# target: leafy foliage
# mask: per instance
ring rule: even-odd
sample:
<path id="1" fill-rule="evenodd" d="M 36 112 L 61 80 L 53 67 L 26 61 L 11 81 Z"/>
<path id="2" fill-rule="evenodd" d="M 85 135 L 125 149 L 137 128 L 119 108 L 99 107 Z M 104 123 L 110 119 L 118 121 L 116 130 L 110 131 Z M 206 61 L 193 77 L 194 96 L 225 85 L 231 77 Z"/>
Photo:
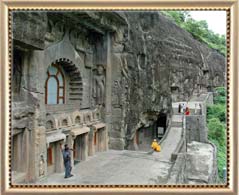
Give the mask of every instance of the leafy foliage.
<path id="1" fill-rule="evenodd" d="M 218 169 L 219 177 L 222 181 L 223 177 L 223 168 L 226 167 L 226 130 L 225 132 L 226 126 L 226 97 L 225 87 L 221 87 L 215 89 L 217 94 L 214 98 L 214 105 L 208 106 L 207 109 L 207 117 L 208 135 L 208 139 L 212 142 L 217 146 L 217 155 Z"/>
<path id="2" fill-rule="evenodd" d="M 226 122 L 225 108 L 226 110 L 225 104 L 220 103 L 226 98 L 216 98 L 221 100 L 216 102 L 219 102 L 211 106 L 208 106 L 207 109 L 207 113 L 208 121 L 209 123 L 211 119 L 218 119 L 219 122 L 224 123 Z M 212 120 L 211 122 L 213 122 Z"/>
<path id="3" fill-rule="evenodd" d="M 216 50 L 225 56 L 226 54 L 226 42 L 225 35 L 220 35 L 208 29 L 208 25 L 206 21 L 205 20 L 197 21 L 192 18 L 191 17 L 188 11 L 162 11 L 162 13 L 172 20 L 179 26 L 187 31 L 192 34 L 193 37 L 198 40 L 205 43 L 211 48 L 212 48 Z"/>

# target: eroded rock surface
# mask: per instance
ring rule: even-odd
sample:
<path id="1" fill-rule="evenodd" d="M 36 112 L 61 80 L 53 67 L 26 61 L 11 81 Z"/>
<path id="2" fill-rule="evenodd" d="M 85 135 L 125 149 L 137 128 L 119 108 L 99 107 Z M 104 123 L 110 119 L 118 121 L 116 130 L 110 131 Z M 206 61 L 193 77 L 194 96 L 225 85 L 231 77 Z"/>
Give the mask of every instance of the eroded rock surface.
<path id="1" fill-rule="evenodd" d="M 191 34 L 180 28 L 171 21 L 163 16 L 160 12 L 123 12 L 122 14 L 128 25 L 125 30 L 123 35 L 121 31 L 116 33 L 113 50 L 113 85 L 113 100 L 112 105 L 113 123 L 113 127 L 112 131 L 121 131 L 122 138 L 118 138 L 119 140 L 125 137 L 124 148 L 131 148 L 131 141 L 134 136 L 135 130 L 147 125 L 147 121 L 142 120 L 142 116 L 150 112 L 166 113 L 170 118 L 170 110 L 171 102 L 186 100 L 191 99 L 192 95 L 211 90 L 212 87 L 219 86 L 224 84 L 225 63 L 225 58 L 215 50 L 209 49 L 206 45 L 194 40 Z M 118 139 L 113 134 L 111 137 Z M 118 37 L 122 37 L 119 41 Z"/>

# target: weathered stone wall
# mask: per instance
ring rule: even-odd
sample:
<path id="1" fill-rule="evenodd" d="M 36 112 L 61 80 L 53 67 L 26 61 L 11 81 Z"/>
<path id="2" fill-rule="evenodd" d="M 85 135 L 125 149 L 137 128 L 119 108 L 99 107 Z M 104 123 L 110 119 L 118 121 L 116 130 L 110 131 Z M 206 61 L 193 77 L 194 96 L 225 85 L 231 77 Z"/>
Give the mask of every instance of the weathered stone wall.
<path id="1" fill-rule="evenodd" d="M 123 23 L 123 19 L 114 13 L 74 12 L 26 12 L 16 11 L 13 15 L 13 53 L 14 57 L 13 64 L 13 74 L 12 81 L 13 91 L 12 95 L 14 103 L 13 112 L 17 109 L 20 109 L 19 104 L 29 105 L 34 108 L 31 116 L 27 113 L 31 111 L 26 106 L 26 115 L 14 117 L 13 124 L 13 133 L 24 132 L 26 143 L 18 143 L 20 147 L 26 148 L 27 159 L 32 161 L 32 164 L 27 164 L 24 170 L 27 176 L 24 180 L 30 182 L 43 177 L 47 176 L 47 146 L 46 142 L 49 132 L 47 121 L 50 116 L 62 118 L 54 125 L 61 128 L 50 128 L 53 134 L 61 133 L 62 121 L 69 117 L 73 112 L 81 110 L 88 111 L 93 111 L 97 108 L 101 117 L 98 122 L 103 122 L 107 120 L 106 134 L 111 126 L 111 101 L 105 102 L 110 99 L 111 83 L 109 79 L 111 76 L 111 46 L 112 32 L 117 30 Z M 51 105 L 46 103 L 46 93 L 47 83 L 49 76 L 47 72 L 50 65 L 58 65 L 64 77 L 65 84 L 64 91 L 65 91 L 64 104 Z M 108 149 L 108 135 L 101 138 L 106 141 L 104 148 Z M 71 128 L 72 120 L 67 120 L 67 128 Z M 15 165 L 21 161 L 17 160 L 13 164 Z M 113 144 L 118 148 L 117 144 Z M 92 117 L 92 122 L 95 122 Z"/>
<path id="2" fill-rule="evenodd" d="M 203 143 L 193 141 L 193 142 L 188 144 L 187 147 L 187 153 L 184 153 L 178 154 L 178 157 L 170 172 L 169 178 L 167 183 L 170 184 L 213 184 L 217 183 L 217 160 L 216 155 L 217 153 L 216 148 L 213 144 Z"/>
<path id="3" fill-rule="evenodd" d="M 207 143 L 208 141 L 208 130 L 206 124 L 206 120 L 204 115 L 194 115 L 190 116 L 186 116 L 186 143 L 191 143 L 189 142 L 195 141 Z"/>
<path id="4" fill-rule="evenodd" d="M 193 95 L 224 84 L 225 64 L 225 58 L 214 50 L 210 49 L 205 45 L 193 39 L 191 35 L 166 18 L 160 12 L 155 11 L 151 12 L 120 12 L 116 13 L 110 12 L 48 12 L 13 12 L 13 45 L 14 49 L 13 72 L 13 102 L 21 102 L 25 105 L 31 105 L 34 109 L 32 118 L 28 115 L 21 118 L 14 118 L 15 129 L 20 129 L 25 122 L 20 122 L 23 118 L 28 123 L 34 122 L 30 129 L 30 146 L 34 154 L 32 156 L 34 163 L 28 170 L 33 173 L 29 181 L 42 176 L 39 170 L 45 170 L 46 148 L 39 145 L 45 141 L 45 134 L 46 118 L 49 113 L 58 115 L 78 110 L 93 109 L 97 107 L 101 110 L 102 118 L 106 124 L 109 137 L 109 148 L 114 149 L 135 149 L 132 144 L 137 129 L 146 128 L 155 123 L 159 115 L 163 113 L 167 115 L 167 124 L 170 119 L 172 101 L 186 101 Z M 59 62 L 63 70 L 67 83 L 70 83 L 75 76 L 81 83 L 78 89 L 76 101 L 72 99 L 70 85 L 66 84 L 66 103 L 57 107 L 45 104 L 45 87 L 47 76 L 47 68 L 51 65 Z M 154 112 L 154 117 L 148 117 Z M 99 89 L 95 90 L 97 84 Z"/>
<path id="5" fill-rule="evenodd" d="M 107 38 L 104 31 L 109 29 L 111 33 L 111 81 L 112 101 L 107 103 L 111 108 L 111 116 L 108 122 L 111 127 L 109 130 L 110 148 L 121 149 L 126 148 L 130 145 L 136 130 L 144 126 L 146 122 L 142 119 L 142 115 L 148 112 L 166 113 L 170 119 L 171 101 L 188 100 L 193 94 L 208 90 L 215 86 L 220 86 L 224 81 L 225 58 L 214 50 L 210 49 L 204 44 L 198 42 L 188 33 L 163 16 L 160 12 L 118 12 L 113 18 L 111 13 L 97 13 L 93 12 L 85 13 L 47 13 L 43 12 L 38 14 L 30 13 L 14 13 L 14 43 L 16 48 L 29 48 L 26 52 L 27 64 L 35 65 L 26 70 L 28 66 L 22 71 L 28 75 L 25 79 L 29 84 L 29 74 L 46 72 L 48 66 L 60 59 L 70 60 L 73 64 L 77 66 L 82 76 L 83 90 L 81 105 L 76 102 L 67 101 L 67 105 L 62 105 L 57 109 L 46 108 L 51 112 L 70 112 L 73 108 L 78 107 L 82 109 L 91 107 L 94 100 L 91 88 L 95 64 L 107 64 L 107 48 Z M 40 99 L 43 99 L 45 83 L 35 81 L 46 79 L 47 74 L 33 74 L 30 86 L 25 90 L 35 91 Z M 25 18 L 27 22 L 20 26 L 21 20 Z M 73 27 L 76 21 L 82 28 Z M 43 29 L 37 33 L 31 33 L 39 28 Z M 108 89 L 105 94 L 110 94 Z M 26 39 L 27 35 L 31 38 Z M 82 21 L 81 17 L 86 19 Z"/>
<path id="6" fill-rule="evenodd" d="M 198 42 L 187 32 L 180 28 L 171 21 L 167 19 L 159 12 L 124 12 L 120 14 L 126 19 L 127 27 L 123 28 L 123 31 L 117 31 L 113 45 L 112 66 L 113 70 L 112 75 L 113 80 L 112 85 L 112 114 L 113 118 L 112 123 L 112 134 L 110 137 L 118 140 L 118 148 L 128 148 L 132 146 L 132 140 L 136 130 L 146 125 L 142 119 L 142 113 L 154 111 L 161 113 L 166 113 L 170 119 L 171 101 L 186 101 L 193 95 L 210 90 L 213 87 L 223 85 L 224 83 L 225 58 L 214 50 L 210 49 L 204 44 Z"/>

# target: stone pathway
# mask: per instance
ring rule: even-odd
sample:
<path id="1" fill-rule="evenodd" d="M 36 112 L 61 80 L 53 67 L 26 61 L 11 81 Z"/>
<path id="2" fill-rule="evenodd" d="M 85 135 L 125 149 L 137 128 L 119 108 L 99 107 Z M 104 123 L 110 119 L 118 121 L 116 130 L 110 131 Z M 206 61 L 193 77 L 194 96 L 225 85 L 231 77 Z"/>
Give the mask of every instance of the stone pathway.
<path id="1" fill-rule="evenodd" d="M 73 172 L 74 176 L 68 179 L 64 179 L 64 173 L 56 173 L 52 175 L 48 176 L 48 178 L 36 184 L 154 184 L 159 182 L 162 183 L 166 183 L 169 170 L 172 164 L 168 161 L 163 161 L 160 156 L 147 154 L 146 152 L 132 151 L 123 150 L 125 151 L 108 150 L 110 151 L 99 153 L 92 157 L 89 157 L 89 159 L 78 164 L 74 167 Z"/>
<path id="2" fill-rule="evenodd" d="M 183 126 L 183 115 L 179 114 L 176 109 L 179 103 L 180 102 L 173 103 L 174 113 L 172 117 L 172 122 L 171 127 L 161 145 L 161 152 L 147 153 L 148 152 L 123 150 L 124 151 L 111 150 L 104 152 L 98 153 L 94 156 L 89 158 L 85 161 L 81 162 L 74 167 L 72 172 L 74 176 L 68 179 L 64 179 L 64 173 L 56 173 L 51 175 L 46 179 L 39 182 L 36 184 L 107 184 L 164 184 L 167 182 L 168 176 L 170 169 L 173 165 L 171 161 L 171 155 L 176 149 L 179 143 L 182 138 Z"/>

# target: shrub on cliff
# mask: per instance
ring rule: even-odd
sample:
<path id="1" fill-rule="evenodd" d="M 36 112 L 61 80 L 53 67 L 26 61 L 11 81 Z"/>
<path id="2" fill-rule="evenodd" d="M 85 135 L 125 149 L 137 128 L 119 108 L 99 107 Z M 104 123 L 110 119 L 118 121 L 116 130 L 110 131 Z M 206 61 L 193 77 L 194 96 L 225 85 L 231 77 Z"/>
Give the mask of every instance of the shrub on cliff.
<path id="1" fill-rule="evenodd" d="M 207 109 L 207 117 L 208 135 L 208 139 L 212 142 L 217 146 L 217 157 L 218 169 L 219 177 L 222 181 L 223 177 L 223 168 L 226 167 L 226 92 L 224 87 L 220 87 L 215 89 L 214 104 L 215 105 L 208 106 Z"/>
<path id="2" fill-rule="evenodd" d="M 219 104 L 215 104 L 207 107 L 207 118 L 208 122 L 212 119 L 218 119 L 219 121 L 220 122 L 225 123 L 226 121 L 225 108 L 226 110 L 225 104 L 221 104 L 221 103 Z M 222 100 L 222 103 L 224 98 L 220 98 L 223 99 L 219 101 L 221 102 Z"/>
<path id="3" fill-rule="evenodd" d="M 189 12 L 187 11 L 162 11 L 163 14 L 167 17 L 172 20 L 179 26 L 187 31 L 196 39 L 207 44 L 210 48 L 212 48 L 216 50 L 225 56 L 226 54 L 226 40 L 225 35 L 220 35 L 208 29 L 208 25 L 206 21 L 205 20 L 197 21 L 192 18 L 191 17 Z"/>

